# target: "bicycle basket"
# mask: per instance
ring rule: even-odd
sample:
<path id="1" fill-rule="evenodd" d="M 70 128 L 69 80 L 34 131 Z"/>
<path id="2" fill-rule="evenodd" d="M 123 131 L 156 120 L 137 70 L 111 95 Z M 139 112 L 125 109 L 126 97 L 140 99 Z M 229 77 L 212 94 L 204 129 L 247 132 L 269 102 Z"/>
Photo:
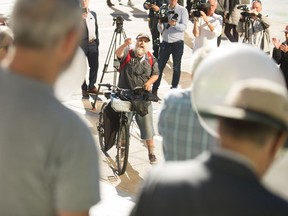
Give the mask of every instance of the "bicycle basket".
<path id="1" fill-rule="evenodd" d="M 131 112 L 132 105 L 130 101 L 124 101 L 116 97 L 112 97 L 111 100 L 111 107 L 115 110 L 113 111 L 120 112 Z"/>

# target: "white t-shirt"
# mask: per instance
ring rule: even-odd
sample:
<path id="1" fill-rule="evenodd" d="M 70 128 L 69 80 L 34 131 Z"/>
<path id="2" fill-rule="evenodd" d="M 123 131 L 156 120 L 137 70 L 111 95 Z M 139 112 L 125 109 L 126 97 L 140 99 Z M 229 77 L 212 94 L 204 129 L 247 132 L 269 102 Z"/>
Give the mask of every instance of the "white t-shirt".
<path id="1" fill-rule="evenodd" d="M 199 18 L 199 36 L 195 38 L 194 44 L 193 51 L 194 52 L 198 49 L 205 46 L 208 46 L 212 48 L 217 48 L 217 40 L 218 36 L 220 36 L 222 32 L 222 25 L 223 21 L 222 16 L 214 13 L 213 16 L 207 16 L 208 20 L 215 28 L 212 33 L 208 26 L 203 19 L 204 18 Z"/>

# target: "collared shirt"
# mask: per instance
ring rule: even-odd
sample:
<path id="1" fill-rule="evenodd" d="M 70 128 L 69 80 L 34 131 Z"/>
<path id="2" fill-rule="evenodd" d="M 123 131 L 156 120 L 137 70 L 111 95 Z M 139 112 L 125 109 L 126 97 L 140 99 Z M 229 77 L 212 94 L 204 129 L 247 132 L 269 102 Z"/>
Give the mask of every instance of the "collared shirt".
<path id="1" fill-rule="evenodd" d="M 187 89 L 183 90 L 176 89 L 169 94 L 164 100 L 161 111 L 159 116 L 158 127 L 159 132 L 163 139 L 164 156 L 166 160 L 183 160 L 192 159 L 200 153 L 217 145 L 217 140 L 205 131 L 205 130 L 201 125 L 198 119 L 197 113 L 193 110 L 190 97 L 191 93 L 191 89 Z"/>
<path id="2" fill-rule="evenodd" d="M 166 42 L 171 43 L 176 42 L 182 40 L 184 40 L 184 31 L 186 30 L 188 22 L 188 13 L 186 8 L 178 4 L 177 3 L 174 9 L 173 8 L 174 14 L 170 14 L 168 15 L 168 19 L 171 20 L 172 16 L 177 13 L 178 15 L 177 19 L 176 24 L 175 26 L 170 26 L 168 29 L 166 28 L 167 24 L 163 23 L 158 23 L 158 27 L 157 25 L 158 30 L 162 35 L 163 40 Z"/>
<path id="3" fill-rule="evenodd" d="M 96 22 L 94 17 L 91 12 L 88 12 L 87 17 L 85 19 L 87 25 L 88 31 L 88 37 L 89 41 L 94 40 L 96 39 L 95 28 L 95 22 Z"/>

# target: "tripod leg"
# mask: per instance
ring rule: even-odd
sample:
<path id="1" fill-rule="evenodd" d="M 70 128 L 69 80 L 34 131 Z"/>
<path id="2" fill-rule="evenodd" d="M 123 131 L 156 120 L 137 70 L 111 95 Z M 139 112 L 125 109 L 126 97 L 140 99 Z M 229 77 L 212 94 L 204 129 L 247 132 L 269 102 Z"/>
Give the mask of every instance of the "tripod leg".
<path id="1" fill-rule="evenodd" d="M 118 32 L 114 31 L 111 42 L 110 43 L 107 55 L 105 61 L 104 66 L 102 71 L 102 75 L 100 81 L 101 84 L 104 78 L 104 74 L 107 73 L 107 69 L 109 65 L 110 60 L 113 52 L 113 48 L 115 45 L 114 46 L 114 41 L 116 41 L 117 37 L 117 33 Z M 95 110 L 96 106 L 97 99 L 100 91 L 101 86 L 98 87 L 98 92 L 96 93 L 95 98 L 93 102 L 91 102 L 92 108 L 92 110 Z M 114 52 L 115 54 L 115 51 Z"/>
<path id="2" fill-rule="evenodd" d="M 117 46 L 121 45 L 121 34 L 125 40 L 127 38 L 124 29 L 121 29 L 121 32 L 120 30 L 116 28 L 113 34 L 108 51 L 102 72 L 102 77 L 101 75 L 100 84 L 103 81 L 105 73 L 107 73 L 107 69 L 111 60 L 112 54 L 114 54 L 114 61 L 118 61 L 118 60 L 115 53 L 116 49 L 116 45 Z M 96 104 L 100 89 L 101 86 L 99 86 L 98 89 L 98 91 L 96 95 L 93 103 L 91 103 L 93 111 L 96 107 Z M 114 71 L 113 84 L 116 85 L 117 75 L 118 71 L 118 67 L 114 67 Z M 117 42 L 118 40 L 118 44 Z"/>

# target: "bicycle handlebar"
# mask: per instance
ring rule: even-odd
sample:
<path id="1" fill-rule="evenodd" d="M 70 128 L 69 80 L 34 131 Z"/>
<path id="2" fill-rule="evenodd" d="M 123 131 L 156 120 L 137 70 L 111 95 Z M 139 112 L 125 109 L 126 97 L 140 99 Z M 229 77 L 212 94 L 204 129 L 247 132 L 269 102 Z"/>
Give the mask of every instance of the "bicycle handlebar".
<path id="1" fill-rule="evenodd" d="M 131 93 L 128 92 L 131 92 L 137 95 L 141 95 L 144 96 L 145 94 L 145 100 L 148 101 L 153 101 L 157 102 L 161 99 L 155 95 L 147 91 L 142 87 L 135 87 L 135 88 L 131 90 L 132 89 L 127 89 L 121 88 L 115 85 L 109 83 L 103 84 L 105 83 L 100 83 L 97 85 L 106 87 L 110 90 L 109 91 L 115 92 L 121 98 L 122 95 L 124 97 L 123 100 L 131 100 Z"/>

